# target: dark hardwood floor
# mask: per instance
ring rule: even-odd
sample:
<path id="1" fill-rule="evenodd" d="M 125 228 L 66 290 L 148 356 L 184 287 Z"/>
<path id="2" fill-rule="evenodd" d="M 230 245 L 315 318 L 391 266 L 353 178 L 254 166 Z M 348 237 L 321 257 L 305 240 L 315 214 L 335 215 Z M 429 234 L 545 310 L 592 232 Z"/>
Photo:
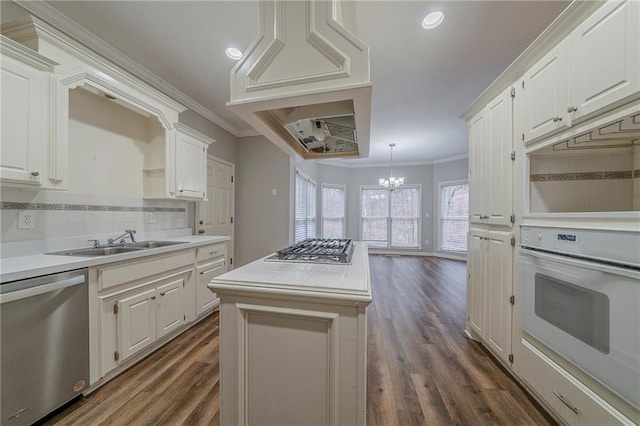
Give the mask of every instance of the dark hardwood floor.
<path id="1" fill-rule="evenodd" d="M 374 300 L 368 310 L 368 378 L 367 421 L 369 426 L 515 424 L 553 424 L 552 420 L 542 413 L 515 381 L 493 361 L 481 345 L 466 338 L 464 334 L 466 297 L 466 263 L 436 258 L 371 255 L 370 260 Z M 219 408 L 218 317 L 217 312 L 104 386 L 46 422 L 52 425 L 91 425 L 110 424 L 133 425 L 217 425 Z"/>

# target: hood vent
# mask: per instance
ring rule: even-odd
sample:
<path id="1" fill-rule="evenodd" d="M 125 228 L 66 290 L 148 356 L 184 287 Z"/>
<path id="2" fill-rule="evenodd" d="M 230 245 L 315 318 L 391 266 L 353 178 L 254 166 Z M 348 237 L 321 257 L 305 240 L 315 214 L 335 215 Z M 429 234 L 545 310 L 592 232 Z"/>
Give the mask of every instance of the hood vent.
<path id="1" fill-rule="evenodd" d="M 369 150 L 371 94 L 368 47 L 354 35 L 354 13 L 357 3 L 334 0 L 306 0 L 298 1 L 277 0 L 260 2 L 260 34 L 231 72 L 231 101 L 226 105 L 275 144 L 287 152 L 306 159 L 350 157 L 367 157 Z"/>

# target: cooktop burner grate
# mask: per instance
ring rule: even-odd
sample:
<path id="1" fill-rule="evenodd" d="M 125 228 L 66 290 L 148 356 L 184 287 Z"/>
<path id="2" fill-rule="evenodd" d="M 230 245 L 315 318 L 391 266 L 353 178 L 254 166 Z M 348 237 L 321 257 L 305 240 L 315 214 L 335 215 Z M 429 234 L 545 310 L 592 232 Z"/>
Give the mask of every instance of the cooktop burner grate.
<path id="1" fill-rule="evenodd" d="M 266 259 L 268 261 L 282 261 L 312 263 L 323 263 L 350 264 L 354 247 L 351 239 L 312 239 L 310 238 L 294 244 L 280 250 L 274 255 Z"/>

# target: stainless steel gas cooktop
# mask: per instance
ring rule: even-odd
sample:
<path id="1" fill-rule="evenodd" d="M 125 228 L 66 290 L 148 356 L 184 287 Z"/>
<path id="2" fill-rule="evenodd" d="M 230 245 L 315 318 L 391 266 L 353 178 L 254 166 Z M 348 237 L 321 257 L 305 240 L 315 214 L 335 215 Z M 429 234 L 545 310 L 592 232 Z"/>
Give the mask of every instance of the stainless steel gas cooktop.
<path id="1" fill-rule="evenodd" d="M 275 261 L 297 263 L 341 264 L 350 265 L 354 247 L 353 243 L 351 239 L 314 239 L 310 238 L 294 244 L 277 251 L 274 255 L 267 257 L 264 261 Z"/>

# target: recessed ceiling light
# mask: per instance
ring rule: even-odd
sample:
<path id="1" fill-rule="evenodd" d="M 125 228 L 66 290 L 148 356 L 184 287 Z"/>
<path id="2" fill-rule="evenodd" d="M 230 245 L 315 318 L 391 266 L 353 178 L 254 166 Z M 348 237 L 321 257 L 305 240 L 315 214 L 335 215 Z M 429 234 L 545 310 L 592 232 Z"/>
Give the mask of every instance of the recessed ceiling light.
<path id="1" fill-rule="evenodd" d="M 439 26 L 443 22 L 444 18 L 444 13 L 439 11 L 429 13 L 423 20 L 422 23 L 422 27 L 425 29 L 433 29 Z"/>
<path id="2" fill-rule="evenodd" d="M 227 48 L 225 52 L 226 54 L 230 59 L 237 60 L 241 59 L 243 55 L 241 51 L 235 48 L 230 47 L 232 48 Z"/>

